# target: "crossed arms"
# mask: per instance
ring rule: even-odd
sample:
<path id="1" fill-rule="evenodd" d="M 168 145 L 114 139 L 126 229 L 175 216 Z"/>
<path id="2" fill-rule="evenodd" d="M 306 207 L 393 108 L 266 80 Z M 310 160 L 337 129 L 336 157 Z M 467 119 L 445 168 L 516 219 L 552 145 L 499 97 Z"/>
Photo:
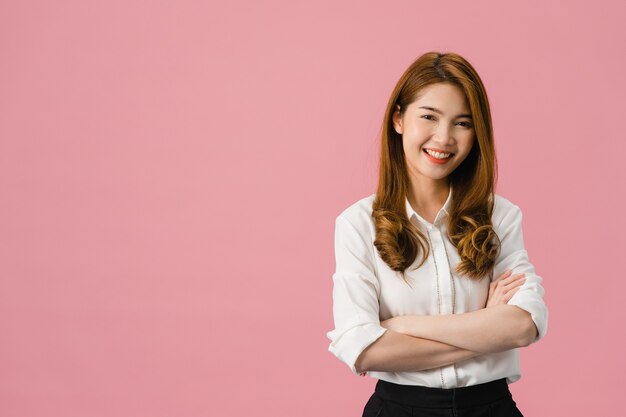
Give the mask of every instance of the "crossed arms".
<path id="1" fill-rule="evenodd" d="M 492 307 L 461 314 L 418 316 L 398 316 L 380 323 L 387 329 L 384 334 L 367 347 L 358 357 L 355 366 L 358 372 L 373 371 L 395 372 L 400 371 L 418 371 L 447 365 L 474 357 L 486 353 L 498 352 L 526 346 L 532 342 L 537 335 L 537 329 L 529 313 L 516 305 L 501 304 Z"/>

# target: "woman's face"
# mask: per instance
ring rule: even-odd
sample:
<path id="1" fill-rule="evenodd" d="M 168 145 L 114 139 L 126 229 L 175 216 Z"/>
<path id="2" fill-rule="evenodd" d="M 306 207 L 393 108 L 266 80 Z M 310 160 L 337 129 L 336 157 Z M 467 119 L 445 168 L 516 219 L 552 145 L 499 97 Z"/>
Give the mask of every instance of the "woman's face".
<path id="1" fill-rule="evenodd" d="M 427 178 L 437 181 L 445 178 L 457 168 L 469 153 L 473 145 L 475 134 L 470 109 L 463 91 L 457 86 L 451 83 L 445 82 L 430 85 L 420 90 L 420 97 L 409 105 L 403 115 L 396 109 L 393 118 L 394 127 L 397 133 L 401 134 L 407 168 L 411 179 L 421 181 Z M 434 151 L 440 154 L 429 155 L 426 150 Z"/>

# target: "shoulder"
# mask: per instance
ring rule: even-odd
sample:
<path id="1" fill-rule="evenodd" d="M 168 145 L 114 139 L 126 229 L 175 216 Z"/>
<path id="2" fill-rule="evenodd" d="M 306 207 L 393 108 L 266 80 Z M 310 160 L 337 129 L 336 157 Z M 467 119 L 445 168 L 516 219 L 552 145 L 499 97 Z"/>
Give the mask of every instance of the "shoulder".
<path id="1" fill-rule="evenodd" d="M 496 229 L 506 227 L 510 224 L 521 219 L 522 213 L 521 208 L 509 199 L 499 194 L 494 194 L 495 201 L 492 216 L 492 223 Z"/>
<path id="2" fill-rule="evenodd" d="M 358 200 L 340 212 L 336 218 L 336 222 L 343 221 L 350 224 L 364 235 L 370 234 L 373 226 L 373 221 L 372 217 L 373 205 L 376 196 L 375 192 Z"/>

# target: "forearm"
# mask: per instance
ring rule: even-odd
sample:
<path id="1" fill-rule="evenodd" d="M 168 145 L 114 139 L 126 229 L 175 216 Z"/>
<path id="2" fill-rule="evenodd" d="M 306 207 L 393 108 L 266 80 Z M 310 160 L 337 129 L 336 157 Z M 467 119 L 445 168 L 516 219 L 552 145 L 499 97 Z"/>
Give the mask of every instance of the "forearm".
<path id="1" fill-rule="evenodd" d="M 461 314 L 410 316 L 403 316 L 400 328 L 394 330 L 416 337 L 424 338 L 456 346 L 460 348 L 483 353 L 499 352 L 523 346 L 528 342 L 531 331 L 535 329 L 529 314 L 521 308 L 511 305 L 500 305 Z"/>
<path id="2" fill-rule="evenodd" d="M 411 336 L 388 329 L 384 334 L 364 350 L 357 360 L 355 367 L 359 372 L 370 371 L 392 372 L 405 371 L 419 371 L 447 365 L 477 356 L 481 353 L 468 350 L 436 341 Z"/>

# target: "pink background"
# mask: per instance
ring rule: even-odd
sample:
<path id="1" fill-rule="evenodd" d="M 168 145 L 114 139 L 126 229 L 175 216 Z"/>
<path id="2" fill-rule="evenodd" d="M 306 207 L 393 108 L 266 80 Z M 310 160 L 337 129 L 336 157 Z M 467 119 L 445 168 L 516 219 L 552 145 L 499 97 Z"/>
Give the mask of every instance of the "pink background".
<path id="1" fill-rule="evenodd" d="M 500 170 L 497 191 L 523 208 L 525 238 L 530 257 L 543 281 L 550 313 L 548 336 L 522 351 L 522 379 L 509 387 L 525 416 L 583 416 L 612 414 L 621 399 L 625 371 L 624 304 L 624 181 L 625 5 L 620 1 L 436 2 L 329 2 L 73 1 L 3 1 L 0 5 L 0 410 L 2 416 L 330 416 L 359 416 L 376 380 L 358 377 L 327 351 L 332 320 L 333 227 L 337 213 L 375 190 L 379 124 L 390 92 L 401 73 L 419 55 L 429 50 L 455 51 L 467 57 L 482 76 L 491 100 Z"/>

